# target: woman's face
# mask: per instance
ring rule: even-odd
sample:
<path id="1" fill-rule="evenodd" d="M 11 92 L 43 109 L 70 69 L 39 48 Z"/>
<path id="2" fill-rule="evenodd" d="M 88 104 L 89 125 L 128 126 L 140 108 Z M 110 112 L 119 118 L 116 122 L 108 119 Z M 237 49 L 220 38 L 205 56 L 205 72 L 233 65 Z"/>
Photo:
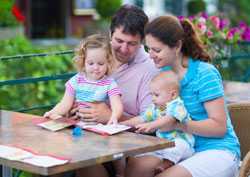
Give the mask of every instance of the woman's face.
<path id="1" fill-rule="evenodd" d="M 173 66 L 176 61 L 177 57 L 176 52 L 176 47 L 171 48 L 167 45 L 163 43 L 156 38 L 149 34 L 147 34 L 145 40 L 146 38 L 146 44 L 148 48 L 148 51 L 155 64 L 155 65 L 157 68 L 161 68 L 165 66 Z"/>

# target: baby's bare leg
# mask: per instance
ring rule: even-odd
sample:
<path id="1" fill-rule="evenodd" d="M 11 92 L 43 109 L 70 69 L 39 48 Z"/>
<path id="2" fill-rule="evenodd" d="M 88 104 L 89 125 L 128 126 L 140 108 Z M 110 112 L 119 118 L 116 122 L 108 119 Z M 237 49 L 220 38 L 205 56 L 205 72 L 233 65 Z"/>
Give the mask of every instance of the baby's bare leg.
<path id="1" fill-rule="evenodd" d="M 162 163 L 160 165 L 155 168 L 155 174 L 158 174 L 164 171 L 168 168 L 169 168 L 175 164 L 171 161 L 166 159 L 164 159 Z"/>

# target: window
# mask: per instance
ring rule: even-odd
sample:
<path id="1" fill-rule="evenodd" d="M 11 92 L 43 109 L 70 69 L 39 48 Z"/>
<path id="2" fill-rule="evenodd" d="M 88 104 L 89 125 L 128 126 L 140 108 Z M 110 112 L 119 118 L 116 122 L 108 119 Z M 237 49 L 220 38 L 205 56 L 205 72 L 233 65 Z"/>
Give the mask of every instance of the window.
<path id="1" fill-rule="evenodd" d="M 95 7 L 96 1 L 94 0 L 73 0 L 73 14 L 76 15 L 95 15 L 96 13 Z"/>

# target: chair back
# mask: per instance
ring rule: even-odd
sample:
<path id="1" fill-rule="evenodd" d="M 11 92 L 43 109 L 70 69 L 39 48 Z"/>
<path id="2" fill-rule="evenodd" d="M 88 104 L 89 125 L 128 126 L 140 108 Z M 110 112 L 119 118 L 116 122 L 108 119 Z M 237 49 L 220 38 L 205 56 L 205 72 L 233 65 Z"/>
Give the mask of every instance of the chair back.
<path id="1" fill-rule="evenodd" d="M 241 147 L 241 159 L 243 159 L 246 155 L 250 149 L 250 103 L 232 103 L 228 105 L 228 107 L 234 129 L 239 139 Z"/>
<path id="2" fill-rule="evenodd" d="M 239 173 L 239 177 L 249 177 L 250 175 L 250 152 L 248 152 L 244 158 L 241 164 Z"/>

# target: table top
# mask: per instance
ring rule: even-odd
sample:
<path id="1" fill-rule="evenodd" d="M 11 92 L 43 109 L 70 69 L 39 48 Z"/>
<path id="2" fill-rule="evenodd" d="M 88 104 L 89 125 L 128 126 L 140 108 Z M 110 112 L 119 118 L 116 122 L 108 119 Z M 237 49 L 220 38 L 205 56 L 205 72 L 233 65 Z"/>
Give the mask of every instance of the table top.
<path id="1" fill-rule="evenodd" d="M 239 103 L 250 102 L 250 83 L 237 82 L 233 81 L 225 81 L 223 82 L 225 94 L 227 103 Z"/>
<path id="2" fill-rule="evenodd" d="M 35 152 L 41 154 L 48 154 L 71 159 L 69 163 L 62 165 L 51 167 L 40 167 L 20 162 L 0 158 L 0 163 L 3 165 L 23 170 L 42 175 L 50 175 L 68 171 L 78 169 L 87 166 L 110 161 L 117 159 L 117 157 L 134 155 L 146 152 L 174 146 L 174 143 L 166 140 L 151 136 L 126 132 L 111 136 L 103 136 L 90 132 L 85 131 L 83 136 L 75 137 L 71 135 L 72 129 L 67 129 L 56 132 L 53 132 L 46 130 L 34 125 L 34 120 L 42 117 L 33 115 L 8 111 L 0 110 L 0 144 L 5 145 L 13 145 L 24 148 L 31 149 Z"/>

